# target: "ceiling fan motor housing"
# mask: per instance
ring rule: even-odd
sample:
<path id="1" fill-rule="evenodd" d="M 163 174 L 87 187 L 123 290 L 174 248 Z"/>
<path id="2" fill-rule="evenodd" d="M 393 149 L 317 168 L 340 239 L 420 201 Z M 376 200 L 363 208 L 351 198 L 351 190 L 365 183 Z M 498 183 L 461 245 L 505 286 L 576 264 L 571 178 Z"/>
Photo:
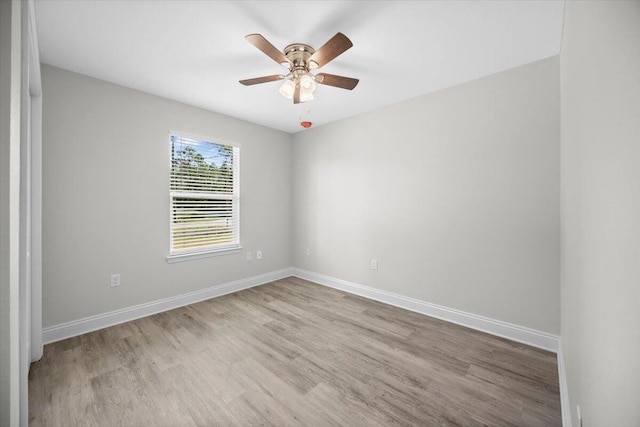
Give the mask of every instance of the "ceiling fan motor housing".
<path id="1" fill-rule="evenodd" d="M 310 68 L 316 68 L 318 64 L 308 60 L 316 51 L 309 45 L 298 43 L 287 45 L 284 50 L 284 55 L 291 61 L 290 70 L 294 75 L 299 74 L 304 74 L 308 73 Z"/>

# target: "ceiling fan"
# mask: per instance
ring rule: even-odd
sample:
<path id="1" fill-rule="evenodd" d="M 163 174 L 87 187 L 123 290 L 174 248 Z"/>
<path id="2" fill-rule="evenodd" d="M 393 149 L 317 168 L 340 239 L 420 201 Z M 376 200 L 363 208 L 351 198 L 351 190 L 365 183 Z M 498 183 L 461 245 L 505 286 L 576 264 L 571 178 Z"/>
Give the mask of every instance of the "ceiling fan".
<path id="1" fill-rule="evenodd" d="M 275 81 L 285 80 L 279 91 L 287 99 L 293 99 L 294 104 L 313 100 L 313 93 L 316 87 L 316 83 L 351 90 L 358 84 L 359 80 L 357 79 L 324 73 L 312 74 L 311 70 L 322 67 L 353 46 L 352 42 L 343 34 L 339 32 L 316 51 L 309 45 L 298 43 L 290 44 L 281 52 L 260 34 L 251 34 L 244 36 L 246 40 L 275 61 L 289 69 L 289 74 L 277 74 L 238 81 L 242 84 L 247 86 Z"/>

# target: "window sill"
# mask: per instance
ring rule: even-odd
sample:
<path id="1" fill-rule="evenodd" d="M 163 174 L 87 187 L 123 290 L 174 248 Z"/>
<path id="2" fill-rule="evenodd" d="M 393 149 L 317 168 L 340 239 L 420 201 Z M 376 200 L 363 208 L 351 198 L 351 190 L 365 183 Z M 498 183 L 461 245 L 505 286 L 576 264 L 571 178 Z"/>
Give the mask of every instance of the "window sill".
<path id="1" fill-rule="evenodd" d="M 238 246 L 236 247 L 213 250 L 193 253 L 177 254 L 169 255 L 166 257 L 167 263 L 173 263 L 186 261 L 217 256 L 225 255 L 229 254 L 238 253 L 242 250 L 242 247 Z"/>

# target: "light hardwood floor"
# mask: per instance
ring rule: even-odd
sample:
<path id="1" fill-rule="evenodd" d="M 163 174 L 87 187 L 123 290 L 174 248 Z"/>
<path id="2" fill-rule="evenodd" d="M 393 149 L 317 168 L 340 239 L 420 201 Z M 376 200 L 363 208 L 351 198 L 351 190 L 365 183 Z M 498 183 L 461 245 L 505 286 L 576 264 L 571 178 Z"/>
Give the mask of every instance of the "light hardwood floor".
<path id="1" fill-rule="evenodd" d="M 294 278 L 290 278 L 47 345 L 42 360 L 32 365 L 29 383 L 30 426 L 223 426 L 232 425 L 377 426 L 400 425 L 427 426 L 561 426 L 560 403 L 556 358 L 554 354 Z"/>

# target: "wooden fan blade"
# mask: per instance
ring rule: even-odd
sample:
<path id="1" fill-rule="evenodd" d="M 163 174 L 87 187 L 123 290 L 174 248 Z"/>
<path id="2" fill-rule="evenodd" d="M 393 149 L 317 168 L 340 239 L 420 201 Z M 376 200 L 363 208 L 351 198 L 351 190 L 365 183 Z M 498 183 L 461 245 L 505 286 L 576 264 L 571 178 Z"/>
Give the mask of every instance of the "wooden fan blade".
<path id="1" fill-rule="evenodd" d="M 257 84 L 270 82 L 284 79 L 284 75 L 279 74 L 277 75 L 273 75 L 255 78 L 242 80 L 238 81 L 243 85 L 248 86 Z"/>
<path id="2" fill-rule="evenodd" d="M 346 77 L 330 74 L 320 73 L 315 76 L 316 83 L 351 90 L 355 88 L 360 81 L 357 79 Z"/>
<path id="3" fill-rule="evenodd" d="M 246 40 L 264 53 L 275 61 L 280 64 L 285 63 L 291 65 L 290 60 L 279 50 L 274 46 L 260 34 L 250 34 L 245 37 L 245 41 Z"/>
<path id="4" fill-rule="evenodd" d="M 309 62 L 315 62 L 318 66 L 313 68 L 320 68 L 353 46 L 352 42 L 343 34 L 339 32 L 321 47 L 309 58 Z"/>
<path id="5" fill-rule="evenodd" d="M 300 102 L 300 95 L 301 89 L 299 84 L 296 84 L 294 93 L 293 98 L 294 105 L 295 104 L 299 104 Z"/>

